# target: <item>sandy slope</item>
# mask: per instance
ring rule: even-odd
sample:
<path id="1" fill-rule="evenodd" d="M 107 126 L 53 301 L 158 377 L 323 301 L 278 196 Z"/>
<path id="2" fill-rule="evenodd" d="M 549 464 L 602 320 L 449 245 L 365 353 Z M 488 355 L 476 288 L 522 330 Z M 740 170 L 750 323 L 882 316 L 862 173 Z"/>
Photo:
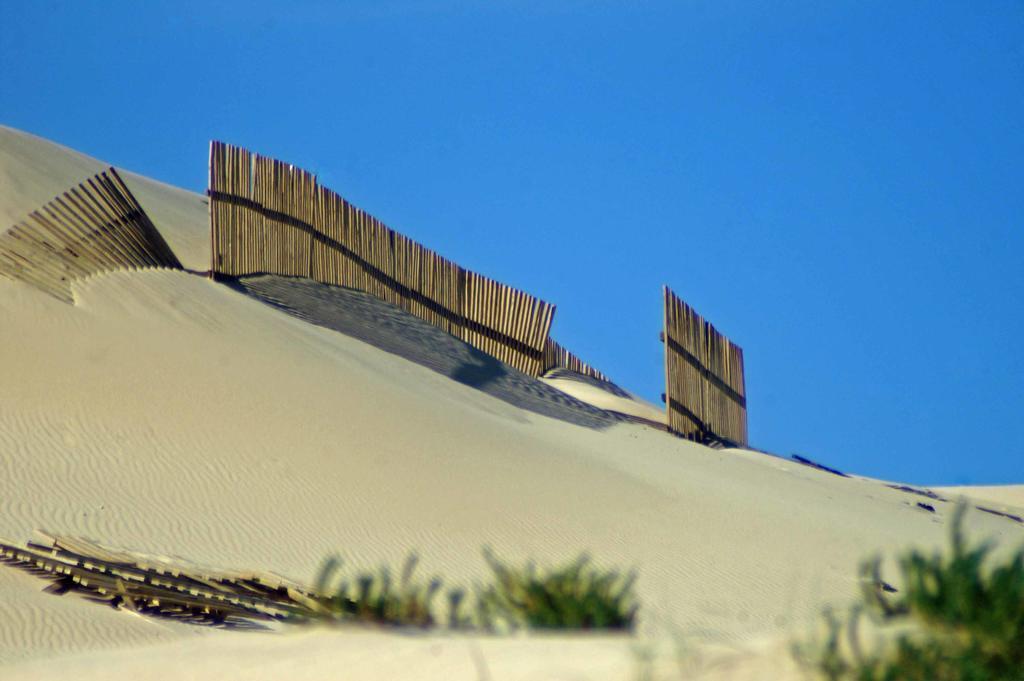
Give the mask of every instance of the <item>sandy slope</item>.
<path id="1" fill-rule="evenodd" d="M 5 230 L 60 193 L 107 168 L 109 164 L 35 136 L 0 125 L 0 231 Z M 154 222 L 183 265 L 189 269 L 206 271 L 210 265 L 207 220 L 208 210 L 205 197 L 157 181 L 129 171 L 122 171 L 126 183 Z"/>
<path id="2" fill-rule="evenodd" d="M 952 498 L 964 497 L 978 504 L 1004 512 L 1024 517 L 1024 485 L 1008 485 L 1004 486 L 957 486 L 932 488 L 937 492 Z"/>
<path id="3" fill-rule="evenodd" d="M 951 504 L 937 503 L 934 515 L 915 506 L 919 499 L 869 480 L 843 478 L 754 452 L 710 450 L 647 427 L 593 418 L 573 420 L 566 410 L 586 411 L 569 400 L 554 410 L 533 409 L 343 333 L 286 314 L 233 289 L 184 272 L 151 270 L 98 276 L 76 285 L 77 306 L 65 305 L 21 283 L 0 279 L 0 537 L 24 542 L 36 527 L 220 567 L 254 567 L 308 581 L 326 554 L 339 551 L 350 565 L 398 564 L 410 549 L 420 551 L 423 572 L 467 583 L 483 575 L 482 545 L 510 558 L 561 561 L 589 549 L 600 562 L 638 570 L 644 641 L 679 635 L 692 644 L 749 645 L 802 631 L 825 601 L 846 602 L 856 594 L 855 565 L 868 552 L 943 543 Z M 238 678 L 259 678 L 260 660 L 320 660 L 306 678 L 394 678 L 395 667 L 431 678 L 478 678 L 477 667 L 461 642 L 376 634 L 325 643 L 321 637 L 214 632 L 146 620 L 74 599 L 40 594 L 41 581 L 0 567 L 0 665 L 2 678 L 51 678 L 73 668 L 85 678 L 183 678 L 172 661 L 198 655 L 194 679 L 210 668 L 250 669 Z M 92 172 L 89 159 L 31 136 L 0 128 L 0 216 L 20 213 Z M 572 668 L 559 678 L 618 678 L 633 661 L 633 642 L 582 641 L 570 648 L 532 639 L 482 642 L 483 656 L 503 672 L 493 678 L 549 678 L 529 671 Z M 187 267 L 205 268 L 205 207 L 196 195 L 130 176 L 133 190 Z M 1023 528 L 1004 518 L 976 513 L 968 519 L 976 533 L 1024 542 Z M 775 644 L 766 664 L 789 669 Z M 539 382 L 535 399 L 552 399 Z M 338 677 L 338 669 L 367 670 Z"/>
<path id="4" fill-rule="evenodd" d="M 543 382 L 581 400 L 604 409 L 622 413 L 659 424 L 664 424 L 667 420 L 664 408 L 660 408 L 616 386 L 570 372 L 556 370 L 541 378 Z"/>
<path id="5" fill-rule="evenodd" d="M 91 652 L 72 657 L 31 660 L 9 666 L 4 670 L 13 678 L 53 681 L 66 679 L 70 670 L 79 681 L 106 681 L 116 669 L 117 677 L 141 681 L 220 681 L 224 679 L 244 679 L 248 681 L 318 681 L 322 679 L 396 679 L 413 678 L 446 680 L 554 681 L 612 679 L 624 680 L 675 681 L 692 678 L 701 681 L 771 681 L 788 678 L 804 678 L 784 643 L 775 640 L 754 642 L 742 651 L 703 648 L 695 652 L 670 643 L 658 645 L 625 637 L 593 636 L 476 637 L 437 635 L 397 635 L 363 630 L 295 632 L 275 637 L 215 635 L 199 640 L 181 640 L 167 644 Z"/>

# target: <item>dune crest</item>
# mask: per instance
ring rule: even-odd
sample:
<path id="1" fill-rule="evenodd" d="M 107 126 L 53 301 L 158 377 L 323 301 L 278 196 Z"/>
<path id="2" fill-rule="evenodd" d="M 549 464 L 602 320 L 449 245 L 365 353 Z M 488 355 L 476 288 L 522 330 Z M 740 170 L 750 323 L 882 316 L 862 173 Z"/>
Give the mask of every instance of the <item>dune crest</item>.
<path id="1" fill-rule="evenodd" d="M 738 648 L 772 637 L 782 639 L 814 622 L 824 603 L 847 603 L 857 595 L 856 566 L 867 553 L 896 551 L 909 545 L 944 546 L 952 502 L 934 501 L 932 512 L 919 507 L 920 498 L 873 480 L 840 477 L 777 457 L 740 449 L 718 450 L 669 436 L 661 430 L 608 417 L 604 410 L 566 396 L 554 412 L 540 407 L 556 391 L 540 381 L 517 373 L 491 392 L 484 381 L 452 380 L 464 348 L 433 359 L 419 327 L 396 315 L 384 332 L 394 338 L 388 347 L 373 345 L 381 329 L 355 330 L 367 317 L 310 320 L 187 270 L 146 269 L 102 274 L 73 283 L 77 306 L 69 306 L 19 281 L 0 279 L 0 537 L 23 541 L 39 529 L 224 569 L 254 567 L 308 583 L 327 554 L 338 553 L 355 565 L 399 564 L 411 549 L 419 552 L 422 572 L 470 584 L 484 574 L 483 545 L 504 556 L 557 564 L 587 549 L 601 565 L 637 570 L 641 641 L 682 640 Z M 577 671 L 586 678 L 623 678 L 634 666 L 633 643 L 535 638 L 483 641 L 478 656 L 468 642 L 347 631 L 261 638 L 149 621 L 79 600 L 42 593 L 36 578 L 0 568 L 0 666 L 0 677 L 53 678 L 58 670 L 76 669 L 80 678 L 165 678 L 185 658 L 259 679 L 309 657 L 308 678 L 323 678 L 325 668 L 420 670 L 424 678 L 476 678 L 479 659 L 517 679 Z M 0 184 L 0 215 L 11 215 L 96 171 L 87 157 L 7 128 L 0 130 L 0 178 L 24 178 L 14 185 Z M 126 182 L 187 269 L 205 270 L 209 231 L 202 197 L 126 174 Z M 1021 526 L 1004 517 L 971 512 L 968 531 L 1013 545 L 1024 539 Z"/>

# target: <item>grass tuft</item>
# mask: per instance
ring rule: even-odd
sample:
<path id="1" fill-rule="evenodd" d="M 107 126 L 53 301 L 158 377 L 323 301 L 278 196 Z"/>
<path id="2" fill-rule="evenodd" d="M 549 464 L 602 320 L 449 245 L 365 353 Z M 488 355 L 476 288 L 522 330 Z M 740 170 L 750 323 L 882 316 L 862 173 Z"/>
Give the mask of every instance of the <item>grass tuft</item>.
<path id="1" fill-rule="evenodd" d="M 318 610 L 323 619 L 350 621 L 387 626 L 427 628 L 434 626 L 436 621 L 432 612 L 431 604 L 441 586 L 440 580 L 435 578 L 426 583 L 413 579 L 418 558 L 412 553 L 406 561 L 397 584 L 393 582 L 389 569 L 383 566 L 377 574 L 363 573 L 351 581 L 343 579 L 332 587 L 341 566 L 341 560 L 335 557 L 329 557 L 321 569 L 316 582 L 315 590 L 320 596 Z"/>
<path id="2" fill-rule="evenodd" d="M 498 559 L 487 549 L 483 554 L 493 573 L 494 581 L 479 591 L 479 605 L 482 621 L 489 629 L 496 621 L 510 628 L 551 629 L 594 629 L 629 630 L 633 628 L 637 610 L 633 593 L 635 574 L 623 576 L 614 571 L 602 571 L 592 565 L 586 553 L 568 565 L 540 573 L 532 563 L 523 568 L 512 568 Z"/>
<path id="3" fill-rule="evenodd" d="M 862 602 L 845 621 L 831 612 L 826 613 L 827 638 L 816 654 L 815 666 L 824 678 L 834 681 L 1017 681 L 1024 679 L 1024 546 L 1004 562 L 989 566 L 992 544 L 968 545 L 962 526 L 965 509 L 961 504 L 954 513 L 948 554 L 926 554 L 916 549 L 905 553 L 899 561 L 904 586 L 897 596 L 887 592 L 880 576 L 880 558 L 870 560 L 861 565 Z M 858 621 L 864 612 L 896 634 L 878 650 L 864 653 L 859 642 Z"/>
<path id="4" fill-rule="evenodd" d="M 328 558 L 319 572 L 310 604 L 318 620 L 423 628 L 436 627 L 446 620 L 448 629 L 461 630 L 505 631 L 525 628 L 530 629 L 629 630 L 633 628 L 637 610 L 633 589 L 635 576 L 597 569 L 585 554 L 566 566 L 541 573 L 531 562 L 523 568 L 511 568 L 485 549 L 484 555 L 494 579 L 476 587 L 473 599 L 461 588 L 447 589 L 447 620 L 437 614 L 432 604 L 443 588 L 439 577 L 423 582 L 414 577 L 417 559 L 414 554 L 408 559 L 396 583 L 386 567 L 375 573 L 361 573 L 351 580 L 340 576 L 341 561 L 335 557 Z"/>

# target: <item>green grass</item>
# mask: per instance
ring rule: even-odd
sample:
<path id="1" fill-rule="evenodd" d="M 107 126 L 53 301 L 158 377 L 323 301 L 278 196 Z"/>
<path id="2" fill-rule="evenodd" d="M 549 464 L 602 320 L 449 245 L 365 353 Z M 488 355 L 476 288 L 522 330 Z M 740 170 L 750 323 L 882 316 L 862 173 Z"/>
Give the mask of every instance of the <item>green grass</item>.
<path id="1" fill-rule="evenodd" d="M 960 506 L 953 517 L 949 552 L 928 554 L 915 550 L 904 553 L 899 562 L 904 588 L 896 595 L 882 590 L 880 559 L 873 559 L 861 565 L 862 602 L 845 621 L 833 613 L 826 613 L 828 636 L 812 662 L 824 678 L 835 681 L 1024 681 L 1024 547 L 998 564 L 991 564 L 992 544 L 968 545 L 962 526 L 964 508 Z M 886 632 L 892 632 L 883 646 L 865 653 L 859 642 L 858 619 L 866 612 Z"/>
<path id="2" fill-rule="evenodd" d="M 397 583 L 393 581 L 390 571 L 386 566 L 377 573 L 363 573 L 351 580 L 342 578 L 335 587 L 331 587 L 341 569 L 341 561 L 335 557 L 328 558 L 321 569 L 314 590 L 321 595 L 319 612 L 322 618 L 337 621 L 351 621 L 377 625 L 428 628 L 437 624 L 432 609 L 432 603 L 441 587 L 441 581 L 437 578 L 424 582 L 415 579 L 414 575 L 417 559 L 413 553 L 407 560 Z"/>
<path id="3" fill-rule="evenodd" d="M 631 630 L 634 626 L 637 608 L 633 594 L 635 574 L 623 575 L 615 571 L 604 571 L 593 566 L 586 553 L 566 566 L 541 572 L 532 563 L 522 568 L 513 568 L 497 559 L 491 552 L 485 551 L 485 557 L 493 573 L 494 581 L 479 591 L 478 600 L 482 620 L 486 626 L 493 622 L 499 622 L 510 628 L 549 629 L 578 629 Z"/>
<path id="4" fill-rule="evenodd" d="M 632 630 L 638 609 L 633 591 L 635 575 L 599 569 L 584 555 L 564 566 L 542 571 L 531 563 L 521 568 L 510 567 L 485 549 L 484 556 L 491 571 L 492 580 L 476 585 L 472 592 L 457 587 L 445 589 L 439 577 L 425 581 L 415 578 L 416 556 L 410 556 L 396 581 L 388 568 L 383 568 L 376 573 L 363 572 L 346 579 L 337 558 L 329 558 L 321 568 L 314 590 L 315 621 L 353 622 L 386 626 L 429 628 L 445 625 L 451 629 L 495 632 L 521 629 L 602 630 Z M 434 604 L 442 592 L 446 597 L 445 618 Z"/>

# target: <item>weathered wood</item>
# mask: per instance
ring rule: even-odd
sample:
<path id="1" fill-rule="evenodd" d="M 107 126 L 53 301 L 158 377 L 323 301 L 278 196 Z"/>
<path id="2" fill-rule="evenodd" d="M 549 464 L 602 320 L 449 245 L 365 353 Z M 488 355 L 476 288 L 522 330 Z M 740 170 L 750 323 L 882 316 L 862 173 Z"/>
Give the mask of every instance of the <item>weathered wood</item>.
<path id="1" fill-rule="evenodd" d="M 213 273 L 235 276 L 262 273 L 308 277 L 326 284 L 349 286 L 396 305 L 462 339 L 482 351 L 534 376 L 544 371 L 544 353 L 555 307 L 523 292 L 464 269 L 398 233 L 330 191 L 320 187 L 314 174 L 221 142 L 210 143 L 210 217 Z"/>
<path id="2" fill-rule="evenodd" d="M 31 542 L 24 548 L 0 541 L 0 561 L 54 582 L 46 591 L 57 594 L 75 591 L 90 599 L 153 616 L 170 617 L 196 623 L 224 626 L 253 626 L 257 621 L 312 617 L 324 597 L 275 576 L 258 573 L 213 572 L 159 561 L 123 552 L 115 552 L 88 541 L 78 539 L 43 535 L 44 542 Z"/>
<path id="3" fill-rule="evenodd" d="M 544 371 L 561 368 L 594 378 L 601 381 L 610 382 L 610 380 L 606 375 L 587 363 L 552 339 L 548 338 L 545 345 L 544 360 Z"/>
<path id="4" fill-rule="evenodd" d="M 697 440 L 717 439 L 744 446 L 748 444 L 745 382 L 742 350 L 665 286 L 664 330 L 661 336 L 665 345 L 666 405 L 669 429 L 682 436 Z"/>
<path id="5" fill-rule="evenodd" d="M 0 235 L 0 275 L 26 282 L 63 301 L 73 303 L 72 282 L 105 271 L 154 267 L 181 268 L 181 264 L 115 170 L 109 168 L 52 200 Z"/>

